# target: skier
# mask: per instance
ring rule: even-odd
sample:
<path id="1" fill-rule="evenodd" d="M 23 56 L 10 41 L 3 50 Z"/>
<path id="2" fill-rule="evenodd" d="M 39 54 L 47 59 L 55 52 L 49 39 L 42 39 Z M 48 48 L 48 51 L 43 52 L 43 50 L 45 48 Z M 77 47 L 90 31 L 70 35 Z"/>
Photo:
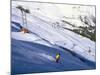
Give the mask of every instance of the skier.
<path id="1" fill-rule="evenodd" d="M 60 53 L 56 54 L 56 63 L 58 63 L 60 59 Z"/>

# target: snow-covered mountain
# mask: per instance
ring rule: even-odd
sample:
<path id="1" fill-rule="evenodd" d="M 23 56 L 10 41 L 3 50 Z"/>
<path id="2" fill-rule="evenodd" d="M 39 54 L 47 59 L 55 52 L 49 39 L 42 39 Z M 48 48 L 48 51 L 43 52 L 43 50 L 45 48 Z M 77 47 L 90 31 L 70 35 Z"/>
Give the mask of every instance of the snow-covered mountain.
<path id="1" fill-rule="evenodd" d="M 33 72 L 52 71 L 57 71 L 81 69 L 91 69 L 95 68 L 95 42 L 90 40 L 89 38 L 85 37 L 82 36 L 69 29 L 77 28 L 78 28 L 78 24 L 79 26 L 86 25 L 84 23 L 76 18 L 72 19 L 69 19 L 65 17 L 66 15 L 59 11 L 60 7 L 60 6 L 54 4 L 36 3 L 18 2 L 14 2 L 13 0 L 12 5 L 12 21 L 11 25 L 12 33 L 11 31 L 12 37 L 12 62 L 14 67 L 16 65 L 17 65 L 16 69 L 13 67 L 13 71 L 18 73 Z M 19 9 L 18 9 L 15 7 L 19 5 L 29 9 L 31 13 L 29 14 L 27 14 L 27 28 L 30 32 L 31 33 L 26 33 L 20 32 L 21 27 L 25 27 L 22 24 L 22 18 L 21 20 L 22 15 Z M 56 63 L 55 63 L 54 64 L 56 52 L 61 54 L 61 60 L 62 64 L 58 64 L 58 67 Z M 41 68 L 45 65 L 44 64 L 44 63 L 48 63 L 44 66 L 48 66 L 48 67 L 44 67 L 43 71 Z M 61 22 L 63 21 L 61 20 L 66 20 L 68 23 Z M 23 63 L 25 63 L 26 64 L 22 66 L 18 66 Z M 40 71 L 36 70 L 40 67 Z M 34 67 L 36 68 L 29 67 L 30 65 Z M 28 66 L 25 62 L 29 63 Z M 19 70 L 17 68 L 23 68 Z M 27 70 L 23 70 L 24 67 Z M 68 29 L 65 29 L 65 27 L 68 28 Z M 56 66 L 55 69 L 53 66 Z M 92 26 L 94 24 L 93 22 Z M 75 27 L 72 26 L 75 25 Z M 74 65 L 74 66 L 72 65 L 73 63 Z M 50 65 L 52 66 L 50 67 L 49 65 Z M 73 17 L 68 17 L 71 18 Z M 36 65 L 31 65 L 34 64 Z M 26 67 L 27 65 L 27 69 Z M 46 69 L 48 68 L 48 70 Z M 62 67 L 63 66 L 65 67 Z"/>

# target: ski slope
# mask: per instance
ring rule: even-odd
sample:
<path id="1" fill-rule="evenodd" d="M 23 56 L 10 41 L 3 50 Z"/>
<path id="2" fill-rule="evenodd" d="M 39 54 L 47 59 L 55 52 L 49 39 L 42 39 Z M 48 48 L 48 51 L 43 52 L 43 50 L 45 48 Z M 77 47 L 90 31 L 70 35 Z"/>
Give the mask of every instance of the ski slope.
<path id="1" fill-rule="evenodd" d="M 56 21 L 57 19 L 55 20 L 49 17 L 46 16 L 48 15 L 43 15 L 42 12 L 39 12 L 35 13 L 35 11 L 30 14 L 27 14 L 27 18 L 28 24 L 27 28 L 30 32 L 31 33 L 27 33 L 19 32 L 22 26 L 23 28 L 21 17 L 21 13 L 14 5 L 12 8 L 12 23 L 11 28 L 12 48 L 12 72 L 15 73 L 29 73 L 36 72 L 53 71 L 58 71 L 71 70 L 94 69 L 95 67 L 95 42 L 94 42 L 87 38 L 77 34 L 73 32 L 66 29 L 54 27 L 52 26 L 52 22 Z M 61 63 L 55 63 L 55 57 L 56 53 L 60 53 L 61 55 Z M 88 51 L 91 50 L 91 52 Z M 38 70 L 39 69 L 41 70 Z"/>

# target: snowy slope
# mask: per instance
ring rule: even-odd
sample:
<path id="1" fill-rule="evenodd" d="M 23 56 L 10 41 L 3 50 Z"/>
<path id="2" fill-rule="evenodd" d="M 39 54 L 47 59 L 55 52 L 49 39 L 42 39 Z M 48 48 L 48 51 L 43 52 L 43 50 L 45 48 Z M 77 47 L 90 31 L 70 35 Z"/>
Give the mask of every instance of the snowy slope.
<path id="1" fill-rule="evenodd" d="M 55 45 L 55 44 L 59 46 L 62 46 L 71 50 L 75 50 L 74 51 L 79 53 L 86 58 L 90 60 L 95 61 L 95 43 L 88 39 L 89 38 L 81 37 L 81 36 L 76 34 L 73 32 L 67 30 L 57 29 L 53 28 L 52 25 L 49 24 L 43 21 L 39 18 L 37 17 L 39 16 L 35 16 L 27 15 L 28 19 L 27 17 L 28 21 L 28 29 L 32 32 L 36 34 L 42 38 L 45 38 L 43 39 L 48 40 L 51 44 Z M 20 19 L 16 19 L 16 17 L 15 17 L 16 15 L 18 16 L 17 17 L 21 18 L 21 15 L 18 15 L 16 14 L 20 13 L 21 12 L 16 11 L 19 10 L 14 8 L 12 11 L 12 15 L 14 15 L 14 16 L 13 18 L 12 16 L 12 21 L 15 21 L 16 20 L 16 22 L 21 23 L 21 20 Z M 91 52 L 92 50 L 91 54 L 89 53 L 88 52 L 90 46 Z M 72 49 L 74 44 L 75 44 L 75 49 Z M 18 13 L 14 13 L 17 12 L 18 12 Z"/>
<path id="2" fill-rule="evenodd" d="M 67 51 L 63 51 L 63 50 L 50 47 L 35 43 L 28 42 L 24 41 L 20 41 L 12 39 L 12 75 L 17 74 L 29 73 L 44 72 L 49 71 L 47 72 L 56 71 L 63 71 L 67 70 L 65 71 L 74 70 L 80 70 L 89 69 L 93 69 L 95 68 L 95 64 L 92 62 L 88 61 L 85 59 L 81 59 L 77 57 L 68 51 L 66 50 Z M 59 53 L 57 52 L 61 53 L 61 58 L 60 63 L 56 63 L 55 61 L 55 57 L 56 53 Z"/>
<path id="3" fill-rule="evenodd" d="M 57 47 L 58 46 L 54 46 L 45 40 L 41 38 L 34 34 L 29 34 L 27 33 L 25 34 L 21 32 L 19 32 L 20 28 L 20 24 L 12 22 L 12 24 L 15 24 L 13 25 L 12 26 L 12 75 L 16 74 L 31 73 L 37 72 L 54 71 L 61 71 L 68 70 L 66 71 L 73 70 L 77 70 L 81 69 L 79 70 L 90 69 L 94 69 L 95 67 L 95 63 L 90 61 L 89 61 L 83 57 L 80 56 L 72 52 L 70 52 L 70 50 Z M 56 63 L 55 61 L 55 57 L 57 53 L 61 53 L 61 58 L 60 62 L 62 63 Z"/>
<path id="4" fill-rule="evenodd" d="M 54 17 L 47 17 L 51 14 L 43 15 L 42 12 L 38 12 L 37 10 L 31 13 L 32 14 L 27 14 L 28 25 L 27 27 L 29 31 L 30 29 L 30 33 L 26 33 L 24 34 L 23 32 L 19 32 L 22 26 L 23 28 L 21 17 L 21 13 L 16 7 L 16 5 L 15 4 L 12 8 L 12 23 L 11 27 L 12 31 L 12 60 L 13 58 L 12 62 L 13 66 L 12 65 L 13 71 L 13 72 L 18 73 L 25 73 L 34 72 L 51 71 L 61 71 L 66 70 L 91 69 L 95 68 L 95 42 L 94 42 L 87 38 L 77 34 L 73 32 L 66 29 L 61 28 L 63 27 L 56 28 L 58 27 L 53 27 L 52 25 L 53 21 L 54 23 L 57 19 L 59 23 L 57 14 L 55 17 L 57 18 L 53 19 L 52 18 Z M 61 53 L 61 60 L 62 64 L 56 64 L 55 61 L 55 57 L 56 53 Z M 29 10 L 32 10 L 32 8 L 30 7 L 31 9 Z M 91 50 L 91 52 L 88 51 Z M 44 69 L 41 68 L 45 67 L 44 68 Z M 40 68 L 40 70 L 37 69 Z M 19 65 L 22 64 L 24 65 Z M 25 70 L 23 69 L 26 68 Z"/>

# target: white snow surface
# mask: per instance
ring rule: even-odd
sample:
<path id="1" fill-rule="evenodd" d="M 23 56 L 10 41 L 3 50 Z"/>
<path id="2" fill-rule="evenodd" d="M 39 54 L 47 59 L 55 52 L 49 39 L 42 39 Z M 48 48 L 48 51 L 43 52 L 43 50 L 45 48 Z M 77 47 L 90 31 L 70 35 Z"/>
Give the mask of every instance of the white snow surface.
<path id="1" fill-rule="evenodd" d="M 52 27 L 52 22 L 56 21 L 57 19 L 56 20 L 52 19 L 54 17 L 50 17 L 50 19 L 47 15 L 46 13 L 46 15 L 42 15 L 42 13 L 40 12 L 35 11 L 29 14 L 27 14 L 28 25 L 27 29 L 34 33 L 35 33 L 35 34 L 25 33 L 25 34 L 21 32 L 12 32 L 12 38 L 16 39 L 17 40 L 27 41 L 32 42 L 39 43 L 45 45 L 50 46 L 54 45 L 61 46 L 70 50 L 76 53 L 77 53 L 87 59 L 95 62 L 95 42 L 94 42 L 87 38 L 77 34 L 71 31 L 61 28 L 56 28 Z M 21 16 L 21 12 L 16 8 L 16 4 L 15 7 L 13 4 L 12 9 L 12 21 L 20 23 L 22 27 L 23 26 L 24 27 L 22 24 Z M 18 28 L 16 25 L 13 24 L 11 25 L 15 27 Z M 49 41 L 49 42 L 44 41 L 46 40 Z M 38 35 L 35 35 L 36 33 Z M 91 52 L 88 51 L 91 50 Z M 44 38 L 45 40 L 43 40 Z M 43 56 L 45 56 L 44 54 Z M 35 13 L 36 12 L 38 13 Z M 57 17 L 58 19 L 58 16 Z"/>

